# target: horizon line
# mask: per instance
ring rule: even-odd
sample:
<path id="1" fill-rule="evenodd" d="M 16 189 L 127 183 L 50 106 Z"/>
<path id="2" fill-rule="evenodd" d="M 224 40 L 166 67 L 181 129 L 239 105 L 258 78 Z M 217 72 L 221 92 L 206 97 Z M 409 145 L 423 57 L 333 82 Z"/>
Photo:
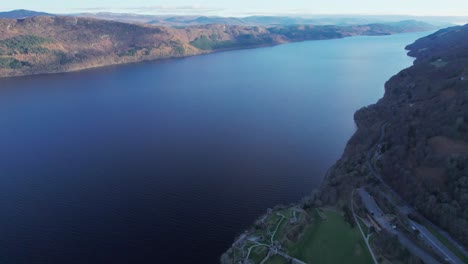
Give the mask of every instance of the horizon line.
<path id="1" fill-rule="evenodd" d="M 274 12 L 270 13 L 254 12 L 242 12 L 222 15 L 220 14 L 208 14 L 203 12 L 189 13 L 179 13 L 175 12 L 161 13 L 129 12 L 114 10 L 102 10 L 93 12 L 92 10 L 81 9 L 77 9 L 77 12 L 60 12 L 40 11 L 22 8 L 14 9 L 4 9 L 0 8 L 0 12 L 10 12 L 22 10 L 36 12 L 50 13 L 56 15 L 97 14 L 101 13 L 118 14 L 125 14 L 149 16 L 195 16 L 218 17 L 236 17 L 238 18 L 254 16 L 270 16 L 275 17 L 290 16 L 294 17 L 309 16 L 373 16 L 379 16 L 383 17 L 388 16 L 417 17 L 439 17 L 462 18 L 468 18 L 468 15 L 463 15 L 459 14 L 455 15 L 443 14 L 414 14 L 392 13 L 312 13 L 287 13 Z"/>

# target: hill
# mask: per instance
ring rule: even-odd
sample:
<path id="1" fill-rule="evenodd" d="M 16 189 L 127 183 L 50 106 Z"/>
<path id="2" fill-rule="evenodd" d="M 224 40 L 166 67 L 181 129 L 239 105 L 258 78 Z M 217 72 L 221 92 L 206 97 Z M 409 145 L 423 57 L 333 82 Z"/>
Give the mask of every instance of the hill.
<path id="1" fill-rule="evenodd" d="M 378 103 L 359 110 L 354 116 L 358 129 L 356 133 L 349 142 L 342 158 L 335 165 L 329 174 L 322 192 L 322 199 L 327 203 L 333 204 L 349 194 L 353 188 L 373 181 L 367 162 L 372 146 L 378 142 L 380 150 L 376 159 L 377 166 L 384 179 L 403 199 L 407 201 L 425 217 L 449 233 L 468 248 L 468 66 L 468 25 L 441 30 L 408 46 L 409 55 L 416 57 L 415 65 L 402 71 L 390 79 L 385 85 L 385 95 Z"/>
<path id="2" fill-rule="evenodd" d="M 6 12 L 0 12 L 0 18 L 20 19 L 25 18 L 37 16 L 55 16 L 52 14 L 48 14 L 50 13 L 32 11 L 28 10 L 21 9 L 19 10 L 14 10 Z"/>
<path id="3" fill-rule="evenodd" d="M 64 72 L 109 65 L 142 61 L 189 56 L 231 49 L 252 48 L 298 41 L 340 38 L 361 35 L 384 35 L 407 32 L 430 30 L 435 29 L 432 25 L 416 22 L 406 22 L 402 24 L 387 25 L 383 24 L 374 24 L 358 26 L 284 26 L 270 27 L 223 25 L 216 24 L 176 28 L 138 24 L 130 24 L 113 21 L 88 18 L 55 16 L 40 17 L 21 19 L 0 19 L 0 77 L 5 77 L 47 73 Z"/>

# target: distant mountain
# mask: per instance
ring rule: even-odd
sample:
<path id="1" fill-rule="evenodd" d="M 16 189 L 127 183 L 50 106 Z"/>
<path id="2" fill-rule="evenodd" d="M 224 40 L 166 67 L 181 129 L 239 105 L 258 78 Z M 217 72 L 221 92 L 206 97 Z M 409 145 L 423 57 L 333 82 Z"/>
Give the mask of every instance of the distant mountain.
<path id="1" fill-rule="evenodd" d="M 48 14 L 50 13 L 32 11 L 28 10 L 20 9 L 21 10 L 16 10 L 5 12 L 0 12 L 0 18 L 5 18 L 18 19 L 31 17 L 36 16 L 55 16 L 52 14 Z"/>
<path id="2" fill-rule="evenodd" d="M 349 25 L 358 25 L 378 23 L 388 24 L 406 20 L 416 20 L 428 23 L 442 27 L 447 27 L 456 24 L 463 24 L 468 23 L 468 16 L 464 17 L 442 17 L 420 16 L 419 17 L 399 15 L 318 15 L 296 16 L 258 16 L 236 17 L 205 16 L 199 15 L 147 15 L 128 13 L 96 12 L 98 13 L 84 13 L 62 14 L 65 16 L 85 17 L 131 23 L 145 23 L 155 25 L 178 27 L 183 26 L 214 24 L 264 26 L 287 25 L 338 25 L 342 26 Z M 0 12 L 0 18 L 14 18 L 16 19 L 37 16 L 55 16 L 55 14 L 20 9 L 6 12 Z"/>
<path id="3" fill-rule="evenodd" d="M 148 23 L 152 21 L 157 21 L 161 20 L 162 21 L 168 17 L 157 16 L 153 15 L 144 15 L 128 13 L 122 13 L 102 12 L 98 12 L 96 13 L 84 13 L 68 14 L 68 16 L 81 17 L 115 21 L 129 23 Z M 157 25 L 162 25 L 163 23 L 159 24 Z"/>
<path id="4" fill-rule="evenodd" d="M 179 27 L 182 26 L 187 26 L 213 24 L 239 25 L 262 26 L 291 25 L 338 25 L 342 26 L 351 25 L 358 25 L 378 23 L 385 24 L 408 20 L 416 20 L 428 23 L 442 27 L 446 27 L 465 22 L 468 23 L 468 17 L 421 17 L 389 15 L 381 16 L 335 15 L 318 15 L 302 17 L 300 16 L 259 16 L 237 17 L 201 16 L 171 16 L 145 15 L 118 13 L 112 13 L 107 12 L 103 13 L 90 13 L 72 14 L 73 16 L 86 17 L 124 22 L 139 23 L 145 23 L 155 25 Z"/>
<path id="5" fill-rule="evenodd" d="M 175 27 L 191 26 L 200 25 L 218 24 L 231 25 L 248 25 L 241 18 L 229 17 L 219 17 L 197 16 L 173 16 L 169 17 L 155 17 L 151 20 L 144 23 L 153 25 L 157 25 Z"/>
<path id="6" fill-rule="evenodd" d="M 381 23 L 369 24 L 371 25 L 373 29 L 373 33 L 377 35 L 380 32 L 384 34 L 389 31 L 404 32 L 413 32 L 433 30 L 437 29 L 437 27 L 427 23 L 419 21 L 413 20 L 405 20 L 405 21 L 386 23 Z"/>

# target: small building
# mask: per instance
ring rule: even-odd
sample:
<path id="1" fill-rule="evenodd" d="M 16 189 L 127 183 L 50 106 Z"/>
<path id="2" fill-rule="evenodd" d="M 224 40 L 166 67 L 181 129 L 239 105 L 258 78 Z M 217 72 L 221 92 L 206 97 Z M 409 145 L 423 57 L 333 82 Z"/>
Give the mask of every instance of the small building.
<path id="1" fill-rule="evenodd" d="M 261 238 L 257 236 L 251 236 L 253 237 L 249 237 L 246 239 L 250 242 L 258 242 Z"/>
<path id="2" fill-rule="evenodd" d="M 461 81 L 465 81 L 463 80 L 465 79 L 464 76 L 461 76 L 459 80 Z"/>

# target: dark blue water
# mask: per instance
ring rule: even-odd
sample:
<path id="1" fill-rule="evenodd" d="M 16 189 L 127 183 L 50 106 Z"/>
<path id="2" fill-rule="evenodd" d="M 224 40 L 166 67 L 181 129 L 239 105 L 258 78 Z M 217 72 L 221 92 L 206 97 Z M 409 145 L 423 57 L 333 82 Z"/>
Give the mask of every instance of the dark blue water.
<path id="1" fill-rule="evenodd" d="M 74 73 L 0 80 L 0 263 L 8 264 L 37 263 L 216 263 L 219 256 L 241 232 L 269 207 L 279 203 L 285 204 L 297 201 L 320 183 L 325 171 L 341 154 L 346 142 L 354 131 L 353 112 L 359 108 L 374 102 L 383 95 L 384 81 L 413 62 L 402 48 L 426 33 L 377 37 L 360 37 L 337 40 L 298 43 L 269 48 L 235 51 L 183 59 L 111 67 Z"/>

